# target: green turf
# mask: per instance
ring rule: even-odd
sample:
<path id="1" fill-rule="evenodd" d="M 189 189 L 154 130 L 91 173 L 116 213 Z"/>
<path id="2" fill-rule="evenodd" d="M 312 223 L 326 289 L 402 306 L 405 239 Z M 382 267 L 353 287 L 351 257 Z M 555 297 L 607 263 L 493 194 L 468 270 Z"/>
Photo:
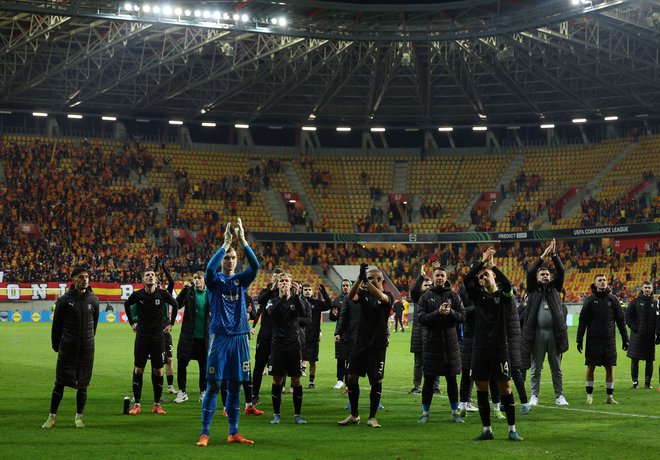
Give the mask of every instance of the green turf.
<path id="1" fill-rule="evenodd" d="M 194 446 L 199 434 L 201 406 L 194 391 L 190 391 L 191 400 L 183 404 L 164 403 L 168 415 L 158 416 L 149 412 L 134 417 L 122 415 L 123 397 L 130 394 L 133 334 L 127 324 L 100 324 L 97 336 L 95 367 L 84 419 L 87 429 L 74 429 L 75 391 L 67 388 L 54 429 L 40 429 L 48 414 L 56 357 L 50 346 L 50 324 L 0 323 L 0 390 L 0 458 L 130 458 L 135 457 L 301 459 L 436 459 L 450 454 L 463 458 L 503 458 L 511 456 L 533 458 L 658 458 L 660 450 L 656 437 L 660 420 L 660 395 L 657 391 L 631 390 L 628 359 L 620 351 L 615 396 L 620 406 L 605 405 L 604 369 L 597 369 L 593 407 L 585 406 L 583 357 L 572 348 L 564 358 L 564 388 L 570 407 L 555 407 L 547 364 L 543 377 L 540 404 L 527 416 L 517 415 L 517 428 L 526 441 L 517 444 L 506 441 L 506 421 L 493 421 L 496 440 L 483 443 L 470 441 L 482 429 L 478 414 L 471 414 L 464 425 L 452 425 L 446 396 L 435 397 L 429 425 L 417 425 L 416 421 L 421 413 L 421 397 L 406 394 L 411 387 L 412 356 L 409 352 L 409 332 L 393 334 L 388 352 L 382 402 L 385 408 L 377 415 L 383 429 L 371 429 L 365 425 L 341 427 L 335 423 L 348 414 L 343 409 L 347 399 L 331 388 L 335 381 L 331 323 L 324 325 L 325 336 L 322 340 L 316 390 L 304 390 L 303 414 L 309 423 L 304 426 L 294 426 L 292 401 L 289 395 L 282 397 L 282 424 L 271 427 L 270 378 L 264 377 L 261 408 L 267 413 L 261 417 L 240 416 L 240 431 L 255 441 L 255 445 L 226 445 L 227 422 L 218 411 L 212 426 L 210 446 L 204 449 Z M 365 422 L 368 409 L 368 384 L 364 380 L 362 390 L 361 413 Z M 197 371 L 193 362 L 189 367 L 189 388 L 195 388 Z M 150 379 L 145 378 L 144 397 L 146 409 L 151 395 Z"/>

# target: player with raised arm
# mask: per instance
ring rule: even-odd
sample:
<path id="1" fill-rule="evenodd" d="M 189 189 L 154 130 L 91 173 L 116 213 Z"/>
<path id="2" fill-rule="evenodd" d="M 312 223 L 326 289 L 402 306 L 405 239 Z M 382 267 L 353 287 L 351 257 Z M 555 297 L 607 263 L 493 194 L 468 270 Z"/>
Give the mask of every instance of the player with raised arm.
<path id="1" fill-rule="evenodd" d="M 483 426 L 482 434 L 473 439 L 477 441 L 494 440 L 490 417 L 490 407 L 488 398 L 489 380 L 493 378 L 497 381 L 509 428 L 508 439 L 512 441 L 522 441 L 523 439 L 516 430 L 515 421 L 515 403 L 511 385 L 511 369 L 520 366 L 521 359 L 520 354 L 521 333 L 517 310 L 514 302 L 511 282 L 494 264 L 495 249 L 491 246 L 482 254 L 482 261 L 475 264 L 463 279 L 467 293 L 475 306 L 474 341 L 471 368 L 472 377 L 477 387 L 478 406 Z"/>
<path id="2" fill-rule="evenodd" d="M 358 406 L 360 390 L 358 381 L 360 376 L 368 376 L 371 385 L 370 400 L 370 409 L 367 425 L 373 428 L 380 428 L 381 426 L 375 417 L 379 406 L 381 396 L 387 346 L 389 342 L 388 325 L 389 314 L 393 303 L 393 298 L 392 294 L 383 290 L 383 284 L 384 278 L 382 272 L 376 268 L 368 270 L 368 264 L 361 264 L 358 280 L 353 285 L 349 293 L 349 298 L 360 305 L 360 316 L 356 339 L 350 354 L 347 383 L 351 414 L 337 424 L 344 426 L 360 423 Z M 335 341 L 341 340 L 341 335 L 335 335 Z"/>
<path id="3" fill-rule="evenodd" d="M 235 231 L 238 242 L 241 246 L 248 261 L 249 266 L 240 273 L 236 273 L 237 259 L 236 251 L 232 246 L 231 222 L 227 224 L 224 235 L 224 244 L 211 259 L 206 267 L 205 276 L 210 308 L 209 347 L 207 369 L 207 388 L 202 404 L 202 431 L 197 446 L 208 446 L 210 427 L 217 405 L 217 397 L 221 389 L 223 379 L 227 379 L 227 413 L 229 426 L 228 443 L 255 443 L 240 434 L 238 429 L 241 382 L 250 381 L 250 360 L 248 335 L 251 331 L 245 304 L 245 292 L 256 276 L 259 268 L 259 261 L 247 242 L 241 220 L 239 217 Z"/>

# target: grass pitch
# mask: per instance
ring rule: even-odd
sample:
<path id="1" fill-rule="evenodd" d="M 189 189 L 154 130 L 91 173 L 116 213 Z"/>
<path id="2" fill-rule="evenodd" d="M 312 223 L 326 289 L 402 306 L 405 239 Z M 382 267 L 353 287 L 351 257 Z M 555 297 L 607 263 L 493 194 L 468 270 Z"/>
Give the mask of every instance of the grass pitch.
<path id="1" fill-rule="evenodd" d="M 658 378 L 656 369 L 653 391 L 631 388 L 628 358 L 620 350 L 616 378 L 615 398 L 620 404 L 616 406 L 605 405 L 604 369 L 597 369 L 593 407 L 585 404 L 583 357 L 574 349 L 575 328 L 570 328 L 571 349 L 564 357 L 564 392 L 571 406 L 555 407 L 549 368 L 545 365 L 539 405 L 524 417 L 517 411 L 517 429 L 526 440 L 520 444 L 506 441 L 506 421 L 492 419 L 496 440 L 478 443 L 470 440 L 482 430 L 478 414 L 470 414 L 463 425 L 452 424 L 443 380 L 440 384 L 445 394 L 434 397 L 429 425 L 415 423 L 421 414 L 421 396 L 407 394 L 411 387 L 413 358 L 409 351 L 410 332 L 393 334 L 387 357 L 382 403 L 386 407 L 377 414 L 383 428 L 374 430 L 366 426 L 368 411 L 368 381 L 361 378 L 360 411 L 365 424 L 341 428 L 336 422 L 348 415 L 344 408 L 347 398 L 331 388 L 335 382 L 334 348 L 331 340 L 334 324 L 324 324 L 316 381 L 318 390 L 307 390 L 307 378 L 302 377 L 305 388 L 302 413 L 309 423 L 303 426 L 294 425 L 292 397 L 287 394 L 282 401 L 282 424 L 271 426 L 270 377 L 264 376 L 260 407 L 266 414 L 260 417 L 240 415 L 240 432 L 257 443 L 253 445 L 226 445 L 227 423 L 219 409 L 213 422 L 209 448 L 195 447 L 200 429 L 201 405 L 196 391 L 197 367 L 193 362 L 188 368 L 189 401 L 182 404 L 164 403 L 168 415 L 160 416 L 150 413 L 151 381 L 146 376 L 143 394 L 145 412 L 137 416 L 122 415 L 123 397 L 130 395 L 134 336 L 128 325 L 100 323 L 97 334 L 95 366 L 84 418 L 87 428 L 75 429 L 73 422 L 75 411 L 75 390 L 67 388 L 53 430 L 42 429 L 41 425 L 47 418 L 55 373 L 56 355 L 50 348 L 50 323 L 0 323 L 0 389 L 0 457 L 26 459 L 57 458 L 130 458 L 134 457 L 300 459 L 435 459 L 451 455 L 462 459 L 523 457 L 530 458 L 660 458 L 657 435 L 660 424 L 660 394 L 655 390 Z M 176 347 L 179 327 L 173 332 Z"/>

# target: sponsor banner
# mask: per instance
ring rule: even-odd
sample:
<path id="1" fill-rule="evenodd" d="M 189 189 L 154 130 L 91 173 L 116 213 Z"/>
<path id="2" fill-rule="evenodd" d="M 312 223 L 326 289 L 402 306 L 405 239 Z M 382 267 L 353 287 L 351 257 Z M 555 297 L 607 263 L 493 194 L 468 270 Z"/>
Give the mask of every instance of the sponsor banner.
<path id="1" fill-rule="evenodd" d="M 21 322 L 28 322 L 32 323 L 41 322 L 52 322 L 53 315 L 53 311 L 0 311 L 0 318 L 4 318 L 1 321 Z M 119 313 L 109 312 L 99 312 L 99 322 L 118 323 L 127 323 L 126 314 L 123 312 Z M 176 322 L 181 323 L 183 319 L 183 311 L 177 314 Z"/>
<path id="2" fill-rule="evenodd" d="M 559 239 L 576 239 L 621 236 L 629 236 L 646 235 L 654 237 L 660 236 L 660 222 L 652 222 L 614 226 L 565 229 L 539 230 L 500 232 L 463 232 L 428 234 L 356 233 L 287 233 L 265 232 L 250 232 L 257 241 L 324 243 L 417 243 L 424 244 L 473 242 L 480 243 L 516 241 L 542 241 L 554 238 Z"/>
<path id="3" fill-rule="evenodd" d="M 6 283 L 0 283 L 0 301 L 24 301 L 55 300 L 66 292 L 70 285 L 69 283 L 59 282 L 33 283 Z M 144 285 L 140 284 L 101 283 L 93 282 L 90 285 L 100 301 L 113 301 L 117 302 L 126 300 L 133 291 L 141 289 Z M 183 283 L 175 283 L 175 293 L 183 288 Z"/>

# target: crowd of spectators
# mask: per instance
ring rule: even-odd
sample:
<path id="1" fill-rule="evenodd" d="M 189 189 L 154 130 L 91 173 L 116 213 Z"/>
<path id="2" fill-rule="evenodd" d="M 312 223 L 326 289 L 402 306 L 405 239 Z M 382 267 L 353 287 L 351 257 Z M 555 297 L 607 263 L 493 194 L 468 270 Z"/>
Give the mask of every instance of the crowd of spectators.
<path id="1" fill-rule="evenodd" d="M 617 225 L 637 222 L 651 222 L 656 218 L 660 217 L 660 208 L 653 206 L 647 199 L 645 194 L 639 198 L 628 199 L 624 198 L 613 200 L 606 199 L 602 200 L 591 198 L 580 202 L 582 215 L 580 224 L 584 227 Z"/>
<path id="2" fill-rule="evenodd" d="M 72 265 L 83 263 L 89 266 L 95 281 L 138 282 L 144 268 L 153 264 L 156 257 L 167 259 L 176 280 L 203 268 L 223 239 L 225 216 L 236 215 L 238 201 L 250 206 L 253 194 L 268 188 L 269 175 L 282 171 L 280 162 L 273 159 L 248 169 L 244 175 L 227 175 L 214 180 L 197 180 L 185 169 L 170 170 L 178 191 L 165 199 L 166 216 L 158 216 L 154 206 L 161 199 L 158 187 L 139 187 L 128 179 L 148 175 L 152 169 L 169 171 L 164 161 L 136 143 L 127 143 L 120 147 L 104 149 L 85 140 L 78 145 L 56 144 L 36 141 L 30 145 L 7 144 L 0 147 L 0 158 L 3 162 L 6 187 L 0 187 L 0 264 L 6 281 L 66 281 Z M 446 246 L 366 247 L 357 244 L 311 245 L 288 245 L 264 243 L 257 246 L 268 271 L 282 262 L 320 265 L 326 269 L 333 264 L 355 264 L 362 257 L 389 269 L 389 276 L 400 291 L 407 292 L 423 266 L 436 259 L 450 268 L 449 279 L 456 284 L 471 264 L 482 255 L 475 244 Z M 559 250 L 567 269 L 586 272 L 598 267 L 609 275 L 614 293 L 622 296 L 635 295 L 627 291 L 626 281 L 639 256 L 635 247 L 619 253 L 588 242 L 562 242 Z M 648 220 L 659 216 L 646 200 L 583 201 L 583 212 L 594 219 L 583 225 L 608 225 Z M 519 247 L 501 244 L 497 257 L 514 257 L 518 265 L 526 271 L 543 249 L 538 243 Z M 369 215 L 356 221 L 356 231 L 363 233 L 389 232 L 389 211 L 373 206 Z M 224 202 L 224 209 L 206 211 L 186 206 L 192 200 L 207 201 L 211 196 Z M 166 230 L 173 227 L 187 229 L 194 237 L 192 244 L 183 245 L 171 239 Z M 519 208 L 512 214 L 514 227 L 527 225 L 533 216 L 526 208 Z M 437 218 L 443 214 L 441 204 L 425 206 L 422 214 Z M 656 242 L 643 249 L 647 256 L 660 255 L 660 244 Z M 460 231 L 454 222 L 438 228 L 438 232 Z M 567 299 L 577 301 L 587 291 L 567 292 Z M 323 216 L 316 230 L 328 232 L 328 220 Z M 34 224 L 39 233 L 28 232 L 20 224 Z M 314 224 L 303 215 L 307 231 L 314 231 Z M 524 292 L 523 280 L 515 280 L 521 296 Z M 492 229 L 487 217 L 482 223 L 482 230 Z M 408 233 L 410 227 L 405 223 L 398 230 Z"/>

